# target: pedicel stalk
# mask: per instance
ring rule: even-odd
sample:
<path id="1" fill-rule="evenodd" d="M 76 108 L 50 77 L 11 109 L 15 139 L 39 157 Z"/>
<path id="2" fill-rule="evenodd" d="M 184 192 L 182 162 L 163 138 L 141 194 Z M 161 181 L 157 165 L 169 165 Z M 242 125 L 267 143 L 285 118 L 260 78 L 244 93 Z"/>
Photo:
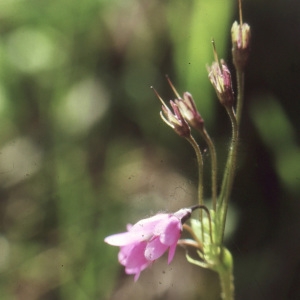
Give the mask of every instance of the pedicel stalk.
<path id="1" fill-rule="evenodd" d="M 160 213 L 146 219 L 141 220 L 133 225 L 127 225 L 127 231 L 106 237 L 105 242 L 111 245 L 120 247 L 118 258 L 120 263 L 125 267 L 126 274 L 132 274 L 136 282 L 142 272 L 166 252 L 168 252 L 168 263 L 171 263 L 174 257 L 177 245 L 185 247 L 187 261 L 201 267 L 211 269 L 219 274 L 221 289 L 221 298 L 225 300 L 234 300 L 233 259 L 229 250 L 224 247 L 223 242 L 228 206 L 236 169 L 236 162 L 239 138 L 239 130 L 242 113 L 244 86 L 244 74 L 249 55 L 251 34 L 249 24 L 243 23 L 242 16 L 241 0 L 239 0 L 239 7 L 240 23 L 234 22 L 231 30 L 233 63 L 236 69 L 237 87 L 237 96 L 233 93 L 231 73 L 227 65 L 223 59 L 219 60 L 216 49 L 215 42 L 213 41 L 214 62 L 207 67 L 209 80 L 211 81 L 221 105 L 225 108 L 232 126 L 232 135 L 226 164 L 220 189 L 218 188 L 217 175 L 218 170 L 217 163 L 217 157 L 215 147 L 205 127 L 204 121 L 197 109 L 191 93 L 185 92 L 182 98 L 168 77 L 166 77 L 176 97 L 175 100 L 170 101 L 170 109 L 154 88 L 153 89 L 156 95 L 162 104 L 161 119 L 180 136 L 186 139 L 191 145 L 195 151 L 198 167 L 198 203 L 191 207 L 181 209 L 174 213 Z M 193 130 L 197 131 L 207 144 L 209 150 L 211 162 L 211 208 L 205 207 L 203 199 L 203 166 L 202 151 L 192 134 Z M 198 255 L 197 259 L 191 257 L 188 252 L 191 248 L 195 249 Z M 198 219 L 191 218 L 192 214 L 197 209 L 201 210 Z M 183 229 L 189 233 L 190 238 L 180 239 Z M 185 222 L 189 221 L 190 225 Z"/>

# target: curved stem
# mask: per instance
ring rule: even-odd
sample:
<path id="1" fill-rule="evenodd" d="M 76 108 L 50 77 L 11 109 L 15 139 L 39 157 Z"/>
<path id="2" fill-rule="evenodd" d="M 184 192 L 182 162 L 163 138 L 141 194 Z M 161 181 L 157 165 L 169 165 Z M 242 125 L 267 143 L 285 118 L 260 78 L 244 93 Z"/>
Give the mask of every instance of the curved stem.
<path id="1" fill-rule="evenodd" d="M 187 246 L 197 248 L 195 249 L 199 250 L 199 245 L 197 242 L 191 239 L 180 239 L 179 241 L 178 239 L 177 245 L 184 247 L 186 247 Z M 201 249 L 200 248 L 201 252 L 203 252 L 203 249 Z"/>
<path id="2" fill-rule="evenodd" d="M 203 253 L 203 245 L 196 235 L 193 230 L 189 225 L 185 224 L 183 224 L 183 229 L 184 229 L 189 232 L 193 239 L 194 239 L 198 246 L 198 250 L 199 248 Z"/>
<path id="3" fill-rule="evenodd" d="M 196 205 L 192 207 L 193 210 L 198 209 L 204 210 L 206 212 L 208 220 L 209 228 L 210 243 L 213 244 L 214 242 L 213 233 L 212 220 L 209 209 L 204 205 Z M 192 234 L 193 238 L 194 236 L 197 241 L 198 241 L 197 237 L 194 235 L 196 234 Z M 205 243 L 204 239 L 203 238 L 202 242 Z M 190 226 L 190 230 L 192 230 L 193 232 L 193 230 Z M 182 226 L 185 228 L 184 226 L 185 224 Z M 187 226 L 189 227 L 188 224 Z M 201 244 L 200 241 L 199 243 Z"/>

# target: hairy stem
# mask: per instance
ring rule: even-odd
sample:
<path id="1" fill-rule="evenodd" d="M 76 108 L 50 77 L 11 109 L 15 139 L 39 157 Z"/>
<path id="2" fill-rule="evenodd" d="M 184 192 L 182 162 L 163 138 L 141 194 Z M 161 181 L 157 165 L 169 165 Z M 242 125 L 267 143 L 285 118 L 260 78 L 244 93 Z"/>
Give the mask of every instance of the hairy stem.
<path id="1" fill-rule="evenodd" d="M 220 225 L 220 230 L 217 234 L 218 236 L 217 243 L 222 244 L 225 228 L 226 218 L 228 206 L 229 199 L 233 184 L 236 166 L 236 161 L 238 142 L 238 126 L 235 114 L 232 108 L 226 108 L 227 112 L 230 118 L 232 126 L 232 137 L 226 165 L 223 179 L 220 197 L 218 205 L 218 221 Z"/>
<path id="2" fill-rule="evenodd" d="M 198 201 L 200 206 L 203 206 L 204 203 L 203 198 L 203 160 L 201 151 L 198 144 L 197 143 L 193 137 L 193 136 L 190 135 L 187 139 L 194 149 L 195 153 L 196 153 L 198 168 Z M 201 209 L 200 213 L 200 217 L 201 229 L 202 241 L 204 241 L 203 219 L 203 214 Z"/>
<path id="3" fill-rule="evenodd" d="M 212 192 L 212 206 L 214 211 L 216 211 L 217 197 L 217 157 L 215 147 L 209 135 L 205 129 L 202 129 L 204 130 L 200 132 L 203 137 L 205 141 L 208 146 L 211 158 L 211 170 Z"/>
<path id="4" fill-rule="evenodd" d="M 242 111 L 244 99 L 244 72 L 240 70 L 238 70 L 236 71 L 237 81 L 237 86 L 238 90 L 237 99 L 236 116 L 238 127 L 240 124 L 240 123 Z"/>
<path id="5" fill-rule="evenodd" d="M 231 254 L 227 249 L 223 248 L 221 254 L 221 261 L 216 271 L 218 272 L 220 280 L 221 290 L 221 299 L 224 300 L 233 300 L 234 298 L 234 287 L 233 266 L 233 262 Z"/>
<path id="6" fill-rule="evenodd" d="M 194 149 L 195 153 L 196 153 L 198 168 L 198 199 L 199 205 L 203 205 L 203 160 L 201 151 L 198 144 L 192 136 L 191 136 L 188 138 L 187 139 Z"/>

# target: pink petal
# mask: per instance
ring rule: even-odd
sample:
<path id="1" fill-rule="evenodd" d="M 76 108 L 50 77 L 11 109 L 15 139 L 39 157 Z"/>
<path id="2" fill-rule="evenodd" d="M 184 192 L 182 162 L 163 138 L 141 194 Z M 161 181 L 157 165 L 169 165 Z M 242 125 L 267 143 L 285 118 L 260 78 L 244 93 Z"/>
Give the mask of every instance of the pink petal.
<path id="1" fill-rule="evenodd" d="M 130 232 L 143 232 L 146 234 L 152 233 L 156 225 L 160 222 L 169 218 L 169 214 L 158 214 L 154 216 L 149 218 L 140 220 L 140 221 L 135 224 L 130 228 Z"/>
<path id="2" fill-rule="evenodd" d="M 134 277 L 134 278 L 135 283 L 138 279 L 140 275 L 141 271 L 138 272 L 137 271 Z"/>
<path id="3" fill-rule="evenodd" d="M 129 269 L 142 268 L 146 263 L 147 265 L 148 261 L 145 257 L 144 254 L 147 243 L 145 242 L 141 242 L 141 243 L 129 246 L 127 246 L 121 247 L 121 249 L 119 253 L 119 259 L 120 263 L 124 265 Z"/>
<path id="4" fill-rule="evenodd" d="M 169 219 L 159 223 L 155 229 L 154 235 L 159 235 L 160 241 L 162 243 L 169 246 L 177 242 L 180 237 L 182 225 L 181 226 L 181 221 L 177 218 L 173 216 L 169 218 Z"/>
<path id="5" fill-rule="evenodd" d="M 134 281 L 137 281 L 139 277 L 141 272 L 149 266 L 150 266 L 152 262 L 149 261 L 143 265 L 139 267 L 134 268 L 130 268 L 126 267 L 125 269 L 125 273 L 129 275 L 134 274 L 135 274 L 134 279 Z"/>
<path id="6" fill-rule="evenodd" d="M 145 248 L 147 244 L 146 242 L 142 242 L 137 244 L 128 246 L 121 247 L 119 254 L 119 262 L 123 265 L 125 266 L 125 270 L 126 274 L 135 274 L 134 280 L 136 281 L 139 277 L 141 272 L 151 264 L 151 261 L 149 261 L 145 258 L 144 254 Z"/>
<path id="7" fill-rule="evenodd" d="M 128 223 L 126 227 L 127 231 L 130 231 L 133 226 L 133 225 L 129 223 L 129 225 Z"/>
<path id="8" fill-rule="evenodd" d="M 168 257 L 168 264 L 170 264 L 174 257 L 177 245 L 177 243 L 174 243 L 174 244 L 170 246 Z"/>
<path id="9" fill-rule="evenodd" d="M 104 239 L 105 242 L 111 245 L 116 246 L 123 246 L 127 245 L 141 241 L 141 236 L 130 232 L 122 232 L 124 233 L 120 233 L 109 236 Z"/>
<path id="10" fill-rule="evenodd" d="M 135 244 L 131 244 L 133 245 L 124 246 L 120 247 L 120 250 L 118 254 L 118 259 L 120 263 L 121 264 L 125 266 L 126 266 L 128 259 L 129 256 L 132 251 L 132 250 L 135 246 Z"/>
<path id="11" fill-rule="evenodd" d="M 152 241 L 148 242 L 147 246 L 146 247 L 145 252 L 144 254 L 147 260 L 153 261 L 162 256 L 164 252 L 168 249 L 168 246 L 165 245 L 160 242 L 159 238 L 154 238 Z"/>
<path id="12" fill-rule="evenodd" d="M 127 227 L 129 231 L 121 233 L 116 234 L 106 237 L 104 241 L 109 244 L 115 246 L 123 246 L 142 241 L 145 241 L 151 239 L 155 226 L 159 223 L 168 219 L 170 215 L 168 214 L 158 214 L 154 216 L 146 219 L 141 220 L 134 225 L 128 224 Z"/>

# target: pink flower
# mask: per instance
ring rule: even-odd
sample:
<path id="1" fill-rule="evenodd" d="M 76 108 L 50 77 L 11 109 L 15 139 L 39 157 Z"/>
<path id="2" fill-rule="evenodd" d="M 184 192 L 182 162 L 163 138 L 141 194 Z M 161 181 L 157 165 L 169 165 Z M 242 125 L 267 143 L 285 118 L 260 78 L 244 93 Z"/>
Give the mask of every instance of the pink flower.
<path id="1" fill-rule="evenodd" d="M 149 218 L 141 220 L 134 225 L 127 225 L 127 232 L 112 235 L 105 238 L 105 242 L 111 245 L 120 247 L 120 251 L 118 257 L 120 263 L 125 266 L 125 272 L 128 274 L 135 274 L 134 280 L 136 281 L 139 277 L 141 272 L 150 265 L 154 261 L 160 257 L 169 249 L 168 259 L 168 263 L 172 262 L 175 252 L 177 243 L 180 237 L 182 230 L 182 224 L 191 216 L 192 209 L 186 208 L 178 211 L 173 214 L 158 214 Z"/>

